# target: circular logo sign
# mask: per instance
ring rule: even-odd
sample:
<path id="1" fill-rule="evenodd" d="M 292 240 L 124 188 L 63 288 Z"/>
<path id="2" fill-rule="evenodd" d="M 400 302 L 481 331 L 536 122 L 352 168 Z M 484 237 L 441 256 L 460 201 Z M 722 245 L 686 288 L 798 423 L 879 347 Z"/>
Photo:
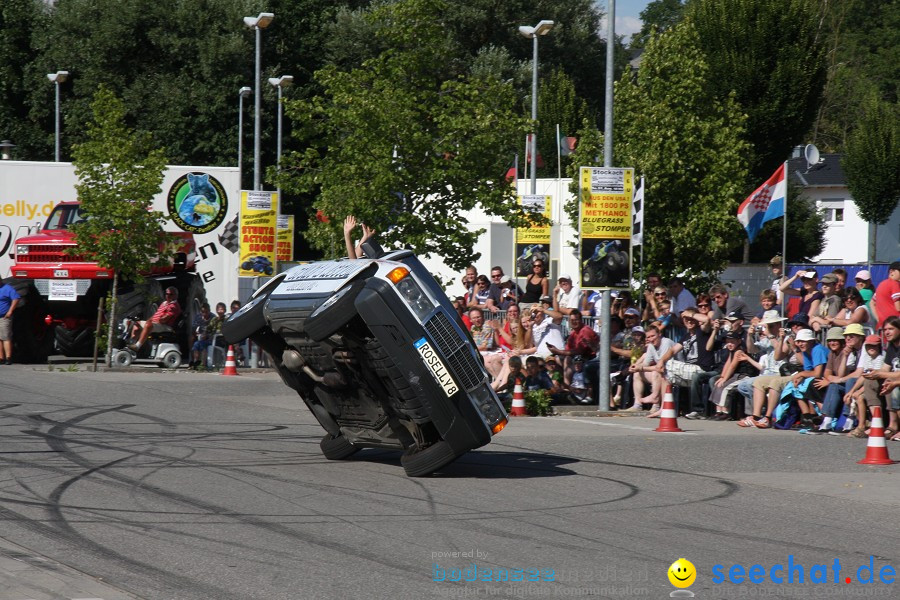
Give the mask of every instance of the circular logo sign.
<path id="1" fill-rule="evenodd" d="M 224 188 L 218 180 L 206 173 L 189 173 L 177 179 L 168 192 L 167 201 L 167 206 L 170 217 L 178 227 L 185 231 L 201 234 L 210 232 L 217 228 L 224 220 L 227 210 L 227 198 Z"/>

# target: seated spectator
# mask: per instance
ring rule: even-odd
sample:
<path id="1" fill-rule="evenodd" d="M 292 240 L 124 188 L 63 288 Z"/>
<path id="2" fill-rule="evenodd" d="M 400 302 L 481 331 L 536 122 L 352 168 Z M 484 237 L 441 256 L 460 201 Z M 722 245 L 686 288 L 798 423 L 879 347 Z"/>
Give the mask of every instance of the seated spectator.
<path id="1" fill-rule="evenodd" d="M 846 286 L 848 275 L 847 271 L 841 267 L 837 267 L 832 270 L 831 274 L 833 274 L 837 279 L 835 283 L 835 293 L 841 296 L 846 288 Z M 824 276 L 823 279 L 824 282 Z"/>
<path id="2" fill-rule="evenodd" d="M 467 329 L 471 329 L 471 321 L 469 320 L 467 307 L 464 296 L 457 296 L 454 300 L 453 305 L 455 309 L 461 320 Z"/>
<path id="3" fill-rule="evenodd" d="M 897 433 L 889 437 L 894 441 L 900 441 L 900 388 L 898 384 L 900 380 L 900 317 L 889 317 L 885 322 L 882 332 L 886 340 L 885 351 L 885 364 L 881 370 L 865 375 L 866 378 L 882 382 L 882 388 L 876 393 L 867 387 L 866 392 L 867 405 L 872 405 L 879 394 L 884 397 L 887 402 L 886 408 L 889 420 L 887 429 Z"/>
<path id="4" fill-rule="evenodd" d="M 797 403 L 801 413 L 801 427 L 811 431 L 815 426 L 814 417 L 816 413 L 811 404 L 821 400 L 821 395 L 811 384 L 814 379 L 822 377 L 828 354 L 827 350 L 816 342 L 814 331 L 807 329 L 803 329 L 797 333 L 795 341 L 801 353 L 803 362 L 803 370 L 792 375 L 790 384 L 782 391 L 782 399 L 791 394 Z"/>
<path id="5" fill-rule="evenodd" d="M 594 357 L 599 341 L 597 334 L 590 328 L 584 325 L 582 315 L 577 311 L 569 314 L 569 334 L 566 340 L 564 350 L 549 344 L 548 348 L 553 355 L 567 357 L 563 367 L 567 370 L 571 369 L 571 359 L 580 355 L 585 361 Z"/>
<path id="6" fill-rule="evenodd" d="M 507 353 L 503 364 L 495 382 L 505 381 L 509 372 L 508 357 L 522 355 L 532 344 L 530 337 L 532 331 L 523 323 L 518 305 L 512 304 L 507 310 L 507 319 L 502 326 L 492 320 L 491 325 L 496 330 L 498 346 Z"/>
<path id="7" fill-rule="evenodd" d="M 244 348 L 244 339 L 232 345 L 233 347 L 236 364 L 245 365 Z M 230 306 L 230 314 L 226 316 L 226 320 L 236 313 L 241 308 L 241 304 L 239 300 L 233 300 Z"/>
<path id="8" fill-rule="evenodd" d="M 210 339 L 208 334 L 207 327 L 212 318 L 209 303 L 203 303 L 198 314 L 194 318 L 191 328 L 191 335 L 190 342 L 192 353 L 192 359 L 189 364 L 189 368 L 193 369 L 201 364 L 201 357 L 206 351 L 210 344 Z"/>
<path id="9" fill-rule="evenodd" d="M 582 404 L 588 404 L 592 402 L 593 396 L 593 391 L 585 378 L 584 367 L 584 360 L 582 356 L 578 355 L 573 358 L 573 368 L 571 372 L 567 374 L 566 381 L 566 385 L 574 400 Z"/>
<path id="10" fill-rule="evenodd" d="M 754 381 L 759 377 L 780 377 L 780 368 L 784 361 L 782 354 L 782 346 L 785 330 L 781 327 L 785 320 L 776 309 L 764 312 L 763 318 L 757 326 L 748 330 L 746 345 L 751 354 L 757 355 L 757 367 L 760 372 L 758 376 L 745 378 L 738 383 L 736 389 L 745 401 L 745 411 L 749 414 L 753 414 L 754 391 L 752 386 Z M 760 417 L 764 395 L 760 395 L 760 402 L 755 414 Z M 742 426 L 754 426 L 753 417 L 748 417 Z"/>
<path id="11" fill-rule="evenodd" d="M 631 292 L 627 290 L 619 291 L 619 292 L 613 301 L 612 306 L 612 314 L 624 320 L 625 311 L 631 308 L 635 308 L 634 301 Z"/>
<path id="12" fill-rule="evenodd" d="M 759 326 L 766 312 L 774 309 L 777 305 L 777 295 L 770 289 L 763 289 L 759 297 L 761 309 L 751 320 L 750 323 L 751 328 Z"/>
<path id="13" fill-rule="evenodd" d="M 716 407 L 716 413 L 710 420 L 726 420 L 730 416 L 727 404 L 728 393 L 732 388 L 736 387 L 740 380 L 759 375 L 759 363 L 743 349 L 744 333 L 739 330 L 733 330 L 728 332 L 725 338 L 725 345 L 728 356 L 722 368 L 721 374 L 713 383 L 710 400 Z"/>
<path id="14" fill-rule="evenodd" d="M 666 288 L 658 285 L 655 289 L 645 291 L 645 306 L 642 318 L 643 322 L 651 324 L 659 318 L 660 311 L 658 303 L 664 301 L 668 301 L 668 292 Z"/>
<path id="15" fill-rule="evenodd" d="M 738 298 L 731 296 L 727 288 L 721 284 L 716 284 L 711 287 L 709 291 L 709 296 L 715 302 L 713 307 L 715 318 L 722 319 L 726 315 L 730 313 L 735 313 L 739 314 L 744 322 L 748 322 L 754 317 L 753 313 L 744 301 Z M 698 308 L 700 308 L 700 300 L 698 297 Z"/>
<path id="16" fill-rule="evenodd" d="M 526 366 L 525 391 L 545 390 L 550 391 L 553 389 L 553 383 L 549 376 L 545 371 L 541 370 L 539 357 L 535 356 L 529 356 L 526 360 Z"/>
<path id="17" fill-rule="evenodd" d="M 574 312 L 580 312 L 581 292 L 579 286 L 574 285 L 571 276 L 567 273 L 563 273 L 558 277 L 558 282 L 553 291 L 553 310 L 564 316 L 570 315 Z"/>
<path id="18" fill-rule="evenodd" d="M 869 311 L 864 302 L 861 294 L 857 288 L 849 288 L 844 291 L 844 298 L 843 300 L 844 308 L 832 317 L 826 320 L 830 325 L 846 327 L 851 324 L 858 324 L 864 328 L 868 327 L 871 328 L 874 324 Z"/>
<path id="19" fill-rule="evenodd" d="M 517 284 L 513 283 L 509 277 L 505 275 L 501 266 L 493 266 L 490 272 L 490 282 L 487 299 L 485 303 L 487 309 L 494 313 L 503 310 L 503 304 L 505 300 L 508 303 L 514 301 L 521 295 L 521 291 Z M 504 281 L 509 283 L 506 285 L 507 292 L 504 296 Z"/>
<path id="20" fill-rule="evenodd" d="M 519 297 L 521 296 L 521 290 L 517 284 L 511 280 L 509 276 L 503 275 L 501 278 L 499 286 L 500 299 L 499 306 L 500 310 L 506 310 L 512 305 L 517 305 Z"/>
<path id="21" fill-rule="evenodd" d="M 862 327 L 858 324 L 851 324 L 845 328 L 833 327 L 827 332 L 826 343 L 830 349 L 823 378 L 812 383 L 821 391 L 825 391 L 822 408 L 823 420 L 816 433 L 827 433 L 832 431 L 834 424 L 838 422 L 845 406 L 843 400 L 848 390 L 852 388 L 860 374 L 857 369 L 865 337 Z"/>
<path id="22" fill-rule="evenodd" d="M 551 392 L 556 400 L 562 399 L 565 395 L 566 385 L 562 371 L 559 363 L 553 355 L 546 358 L 545 363 L 547 373 L 553 383 L 553 386 Z"/>
<path id="23" fill-rule="evenodd" d="M 836 290 L 838 279 L 836 275 L 830 273 L 825 275 L 821 278 L 822 290 L 822 297 L 816 310 L 815 313 L 810 313 L 810 325 L 814 331 L 819 331 L 830 326 L 832 320 L 839 312 L 843 303 L 842 297 L 836 294 Z"/>
<path id="24" fill-rule="evenodd" d="M 522 359 L 517 356 L 510 356 L 507 362 L 508 369 L 506 377 L 499 378 L 493 382 L 492 387 L 499 393 L 511 393 L 515 391 L 515 385 L 522 385 L 524 392 L 525 379 L 525 375 L 523 371 L 523 366 Z"/>
<path id="25" fill-rule="evenodd" d="M 714 352 L 707 350 L 707 343 L 712 330 L 712 323 L 708 316 L 700 314 L 695 308 L 689 308 L 681 313 L 681 318 L 686 330 L 685 336 L 681 342 L 674 344 L 670 350 L 660 360 L 665 366 L 665 379 L 674 386 L 690 388 L 695 374 L 704 371 L 713 371 L 716 367 L 716 358 Z M 703 418 L 700 411 L 692 410 L 685 416 L 690 419 Z"/>
<path id="26" fill-rule="evenodd" d="M 863 299 L 864 303 L 868 306 L 875 292 L 875 288 L 871 280 L 871 273 L 867 270 L 861 270 L 855 274 L 855 287 L 860 293 Z"/>
<path id="27" fill-rule="evenodd" d="M 485 361 L 485 367 L 492 376 L 493 380 L 497 379 L 503 367 L 505 360 L 504 354 L 498 350 L 497 341 L 497 334 L 492 321 L 486 323 L 482 310 L 477 308 L 472 308 L 469 312 L 469 318 L 472 324 L 470 331 L 474 342 L 476 346 L 481 353 Z"/>
<path id="28" fill-rule="evenodd" d="M 868 438 L 866 431 L 866 413 L 869 402 L 864 391 L 864 387 L 871 386 L 876 389 L 880 388 L 876 379 L 867 379 L 865 376 L 883 369 L 885 363 L 881 340 L 876 334 L 865 337 L 864 347 L 865 353 L 860 356 L 856 374 L 857 378 L 853 386 L 844 398 L 844 403 L 848 405 L 855 402 L 858 423 L 857 427 L 849 432 L 848 436 L 858 438 Z M 880 403 L 876 396 L 874 402 Z M 876 382 L 873 386 L 872 382 Z"/>
<path id="29" fill-rule="evenodd" d="M 801 300 L 800 306 L 796 314 L 804 314 L 811 318 L 817 314 L 819 304 L 823 296 L 822 292 L 818 291 L 818 276 L 816 271 L 812 270 L 798 270 L 794 275 L 783 282 L 780 289 L 785 296 L 799 296 Z M 794 282 L 799 277 L 803 286 L 799 289 L 791 287 Z"/>
<path id="30" fill-rule="evenodd" d="M 137 353 L 145 342 L 151 332 L 158 331 L 172 331 L 182 311 L 177 299 L 179 294 L 177 288 L 171 286 L 166 288 L 164 301 L 160 304 L 157 310 L 149 320 L 136 322 L 132 330 L 132 337 L 139 336 L 136 342 L 128 345 L 128 348 Z"/>
<path id="31" fill-rule="evenodd" d="M 551 355 L 550 346 L 558 348 L 564 347 L 565 342 L 560 324 L 562 318 L 550 316 L 554 312 L 542 298 L 540 305 L 531 306 L 530 318 L 525 324 L 526 329 L 530 330 L 531 345 L 519 352 L 520 356 L 533 354 L 544 359 Z"/>
<path id="32" fill-rule="evenodd" d="M 664 381 L 663 375 L 664 365 L 660 363 L 661 358 L 674 346 L 674 342 L 661 336 L 658 328 L 651 326 L 645 331 L 646 349 L 644 353 L 634 364 L 629 367 L 629 371 L 633 376 L 633 391 L 635 399 L 634 405 L 630 410 L 642 410 L 644 404 L 651 404 L 651 412 L 659 411 L 662 394 L 662 389 Z M 649 395 L 643 395 L 648 384 L 651 389 Z"/>

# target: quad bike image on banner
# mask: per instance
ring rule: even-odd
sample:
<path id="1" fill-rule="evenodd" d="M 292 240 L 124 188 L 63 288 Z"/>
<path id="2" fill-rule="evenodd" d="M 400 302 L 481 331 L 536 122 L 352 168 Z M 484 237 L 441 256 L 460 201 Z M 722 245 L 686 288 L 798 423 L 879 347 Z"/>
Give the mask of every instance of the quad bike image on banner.
<path id="1" fill-rule="evenodd" d="M 585 239 L 582 245 L 582 287 L 628 287 L 630 283 L 630 260 L 628 240 Z"/>
<path id="2" fill-rule="evenodd" d="M 548 252 L 544 251 L 544 244 L 516 244 L 516 250 L 520 253 L 516 260 L 516 275 L 522 277 L 530 275 L 532 271 L 532 263 L 537 260 L 543 261 L 546 266 L 549 260 L 549 256 Z"/>

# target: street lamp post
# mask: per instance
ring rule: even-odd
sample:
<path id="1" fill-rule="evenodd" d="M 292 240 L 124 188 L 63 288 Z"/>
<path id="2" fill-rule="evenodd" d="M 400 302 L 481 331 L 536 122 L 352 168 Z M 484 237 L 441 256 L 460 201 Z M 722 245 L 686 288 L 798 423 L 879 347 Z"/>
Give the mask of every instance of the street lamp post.
<path id="1" fill-rule="evenodd" d="M 256 17 L 244 17 L 243 21 L 247 27 L 255 30 L 255 75 L 254 79 L 255 97 L 254 130 L 254 190 L 261 190 L 260 167 L 260 120 L 261 98 L 260 80 L 261 64 L 261 31 L 270 25 L 274 17 L 274 13 L 261 13 Z"/>
<path id="2" fill-rule="evenodd" d="M 2 140 L 0 143 L 0 160 L 11 160 L 11 150 L 17 146 L 9 140 Z"/>
<path id="3" fill-rule="evenodd" d="M 554 27 L 554 21 L 550 20 L 542 20 L 535 26 L 521 26 L 517 29 L 524 37 L 533 39 L 533 67 L 532 90 L 532 111 L 531 118 L 534 124 L 534 128 L 531 139 L 531 178 L 531 194 L 536 194 L 537 132 L 536 134 L 537 111 L 538 101 L 537 97 L 538 91 L 538 40 L 539 36 L 545 35 Z"/>
<path id="4" fill-rule="evenodd" d="M 239 89 L 239 108 L 238 131 L 238 151 L 237 160 L 239 180 L 239 185 L 242 190 L 243 188 L 242 172 L 243 162 L 243 102 L 245 98 L 249 96 L 252 90 L 249 86 L 245 86 Z"/>
<path id="5" fill-rule="evenodd" d="M 69 75 L 69 71 L 59 71 L 55 73 L 51 73 L 46 75 L 49 81 L 55 85 L 55 161 L 60 162 L 60 84 L 65 82 Z"/>
<path id="6" fill-rule="evenodd" d="M 283 89 L 291 85 L 293 81 L 293 76 L 288 75 L 284 75 L 278 78 L 269 78 L 268 82 L 272 85 L 277 88 L 278 109 L 277 114 L 277 168 L 280 173 L 280 164 L 282 152 L 282 126 L 283 114 L 282 97 Z M 280 181 L 277 187 L 279 202 L 281 202 Z"/>

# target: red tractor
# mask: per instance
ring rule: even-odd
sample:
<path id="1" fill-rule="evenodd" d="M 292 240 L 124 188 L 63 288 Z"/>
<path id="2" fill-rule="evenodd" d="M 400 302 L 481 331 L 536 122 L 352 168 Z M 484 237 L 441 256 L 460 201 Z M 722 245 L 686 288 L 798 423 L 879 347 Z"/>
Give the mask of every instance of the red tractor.
<path id="1" fill-rule="evenodd" d="M 68 228 L 73 224 L 85 219 L 79 202 L 63 202 L 54 207 L 42 230 L 35 234 L 17 239 L 15 245 L 15 260 L 9 281 L 22 298 L 13 318 L 15 357 L 23 362 L 45 362 L 49 355 L 56 353 L 68 356 L 92 356 L 99 301 L 112 290 L 113 272 L 65 251 L 76 246 L 74 235 Z M 161 244 L 161 255 L 167 252 L 169 257 L 155 265 L 145 276 L 143 284 L 119 280 L 117 317 L 150 318 L 162 300 L 164 287 L 175 286 L 179 291 L 179 302 L 184 310 L 178 332 L 183 355 L 187 356 L 191 323 L 205 299 L 203 283 L 195 271 L 196 249 L 192 233 L 172 233 L 176 241 L 174 254 L 169 244 Z"/>

